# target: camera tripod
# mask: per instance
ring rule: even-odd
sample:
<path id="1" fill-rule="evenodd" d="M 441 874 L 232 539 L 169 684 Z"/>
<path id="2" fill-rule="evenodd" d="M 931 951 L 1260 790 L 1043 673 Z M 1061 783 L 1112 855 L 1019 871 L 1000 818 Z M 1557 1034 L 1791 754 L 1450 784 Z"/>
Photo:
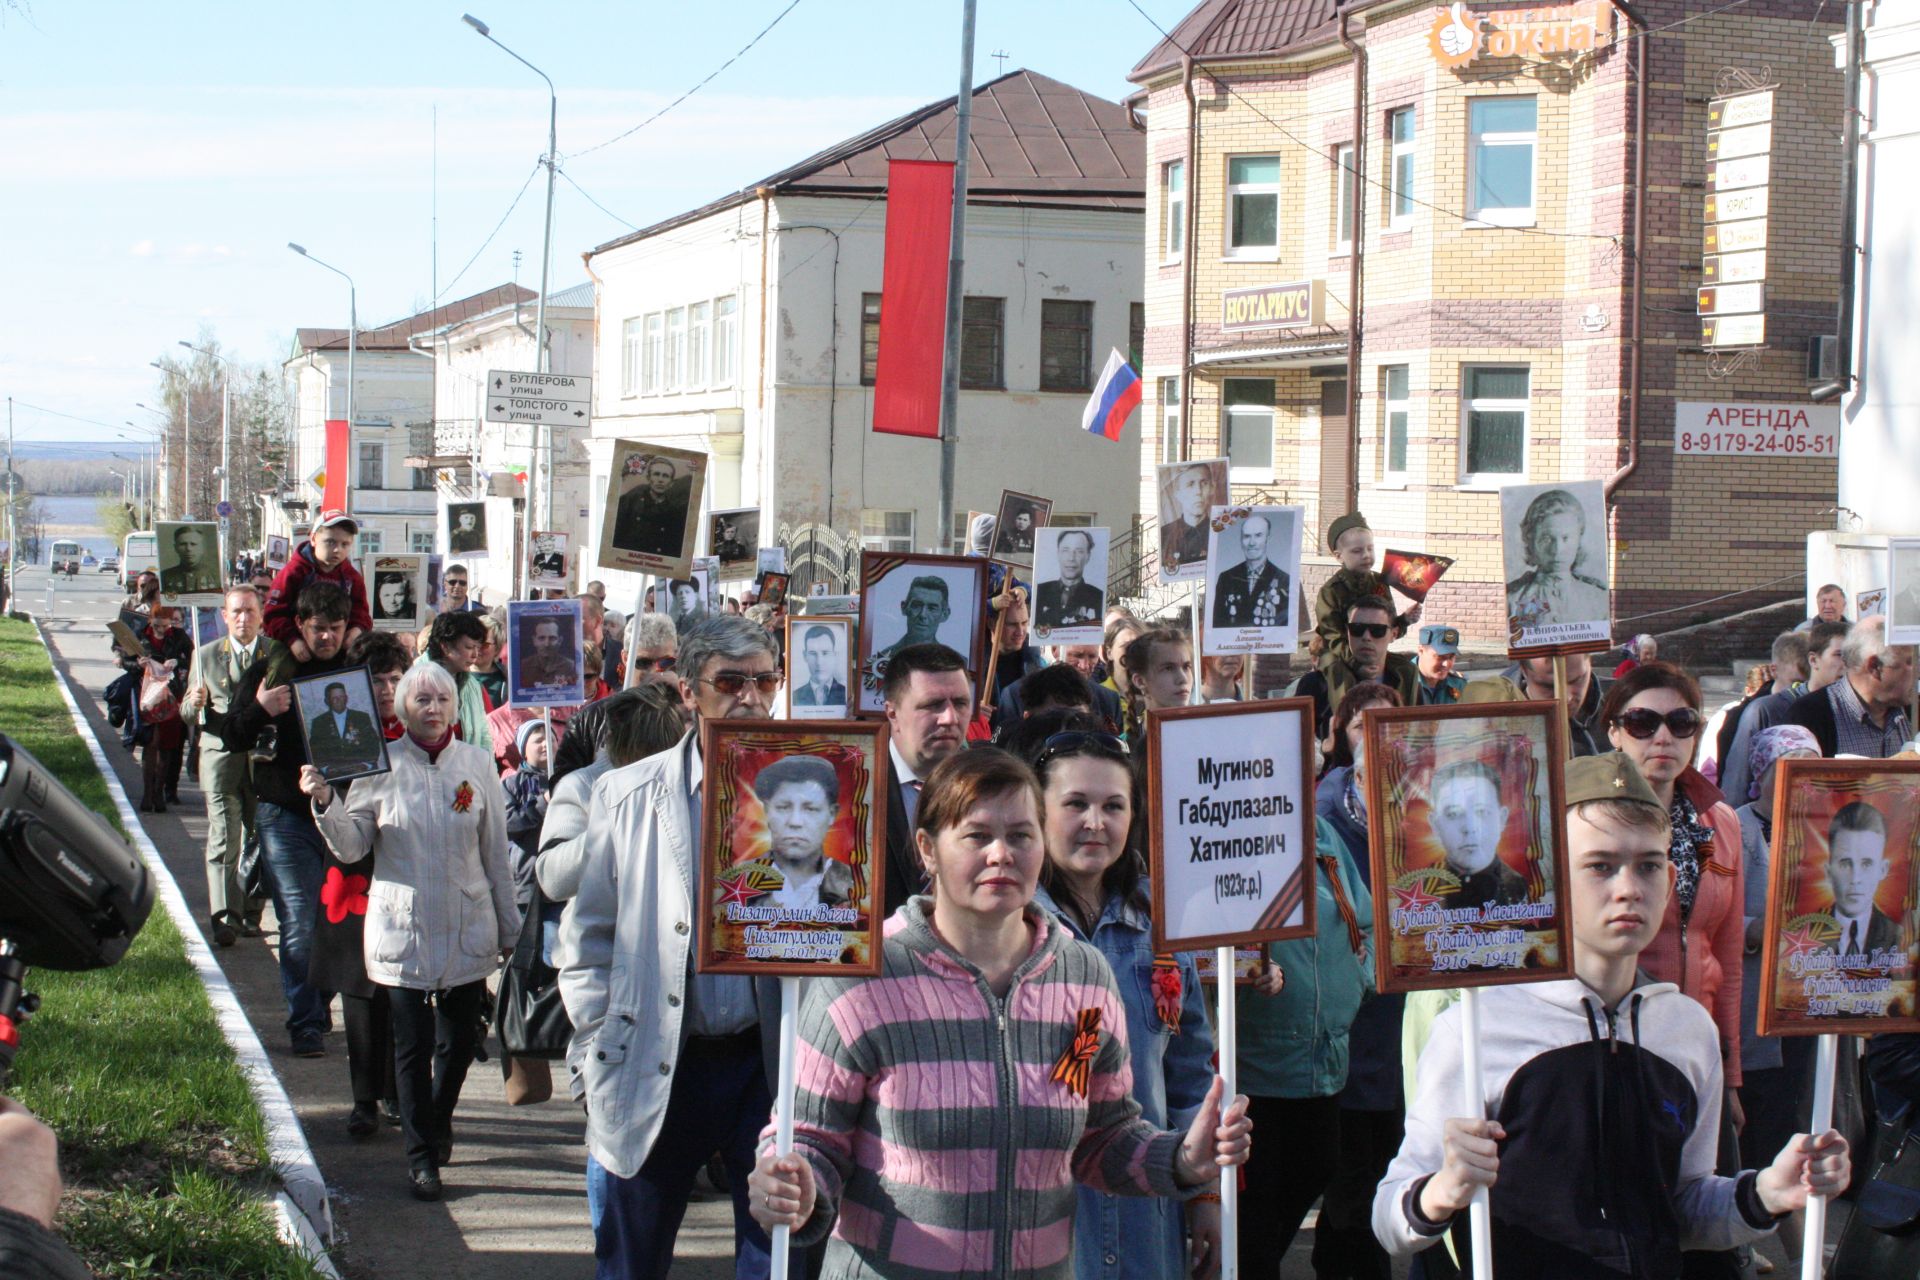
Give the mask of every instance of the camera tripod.
<path id="1" fill-rule="evenodd" d="M 24 990 L 27 967 L 10 941 L 0 938 L 0 1091 L 6 1087 L 13 1062 L 19 1047 L 19 1028 L 39 1008 L 39 997 Z"/>

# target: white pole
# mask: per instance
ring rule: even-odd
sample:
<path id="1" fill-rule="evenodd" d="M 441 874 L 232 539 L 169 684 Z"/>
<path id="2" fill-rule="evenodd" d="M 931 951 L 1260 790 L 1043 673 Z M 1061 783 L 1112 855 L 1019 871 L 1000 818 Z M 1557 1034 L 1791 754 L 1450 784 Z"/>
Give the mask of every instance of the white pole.
<path id="1" fill-rule="evenodd" d="M 783 975 L 780 979 L 780 1010 L 777 1094 L 775 1100 L 776 1154 L 783 1157 L 793 1151 L 795 1065 L 800 977 Z M 789 1280 L 789 1228 L 783 1224 L 775 1227 L 772 1234 L 771 1280 Z"/>
<path id="2" fill-rule="evenodd" d="M 1810 1133 L 1817 1137 L 1831 1128 L 1836 1073 L 1838 1034 L 1822 1034 L 1817 1037 L 1814 1089 Z M 1828 1204 L 1827 1196 L 1809 1196 L 1806 1207 L 1801 1274 L 1802 1280 L 1821 1280 L 1825 1267 L 1824 1241 Z"/>
<path id="3" fill-rule="evenodd" d="M 1474 1119 L 1485 1119 L 1485 1108 L 1481 1062 L 1481 1022 L 1478 988 L 1468 987 L 1462 993 L 1463 1116 Z M 1493 1280 L 1490 1231 L 1490 1202 L 1486 1187 L 1476 1191 L 1469 1207 L 1472 1280 Z"/>
<path id="4" fill-rule="evenodd" d="M 1215 969 L 1218 1001 L 1217 1028 L 1217 1050 L 1223 1086 L 1222 1108 L 1228 1107 L 1237 1095 L 1237 1006 L 1235 947 L 1226 945 L 1216 948 Z M 1220 1170 L 1221 1236 L 1220 1280 L 1238 1280 L 1237 1216 L 1238 1204 L 1238 1166 Z"/>

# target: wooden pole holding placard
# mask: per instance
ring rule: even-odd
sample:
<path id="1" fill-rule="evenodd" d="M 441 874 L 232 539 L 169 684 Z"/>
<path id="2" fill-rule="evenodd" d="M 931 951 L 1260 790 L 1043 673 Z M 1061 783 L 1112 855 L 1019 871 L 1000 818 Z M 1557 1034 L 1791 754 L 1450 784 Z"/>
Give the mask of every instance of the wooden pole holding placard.
<path id="1" fill-rule="evenodd" d="M 776 1128 L 776 1156 L 785 1156 L 793 1151 L 795 1075 L 800 978 L 796 976 L 781 976 L 780 981 L 779 1043 L 777 1077 L 777 1095 L 774 1101 Z M 788 1280 L 790 1228 L 782 1224 L 774 1227 L 771 1238 L 771 1280 Z"/>
<path id="2" fill-rule="evenodd" d="M 1486 1109 L 1482 1083 L 1481 1056 L 1481 1014 L 1479 1001 L 1480 989 L 1469 985 L 1462 991 L 1462 1037 L 1463 1115 L 1472 1119 L 1484 1119 Z M 1487 1188 L 1477 1188 L 1469 1207 L 1469 1226 L 1471 1257 L 1470 1273 L 1474 1280 L 1493 1280 L 1490 1231 L 1490 1200 Z M 1556 658 L 1556 675 L 1560 673 L 1561 659 Z"/>
<path id="3" fill-rule="evenodd" d="M 551 706 L 543 706 L 540 711 L 548 749 L 547 762 L 543 771 L 550 785 L 552 777 L 553 764 L 555 753 L 551 711 Z"/>
<path id="4" fill-rule="evenodd" d="M 623 647 L 627 658 L 627 666 L 622 688 L 629 689 L 636 687 L 641 683 L 633 651 L 639 632 L 637 620 L 644 612 L 650 586 L 648 579 L 642 575 L 634 607 L 628 619 L 634 628 Z"/>
<path id="5" fill-rule="evenodd" d="M 1817 1037 L 1815 1074 L 1810 1133 L 1817 1137 L 1831 1128 L 1836 1073 L 1838 1034 L 1824 1033 Z M 1823 1196 L 1809 1196 L 1806 1206 L 1801 1273 L 1802 1280 L 1821 1280 L 1825 1267 L 1825 1232 L 1828 1198 Z"/>
<path id="6" fill-rule="evenodd" d="M 1237 1095 L 1237 1006 L 1235 946 L 1224 945 L 1216 948 L 1215 967 L 1218 1010 L 1216 1022 L 1219 1071 L 1224 1086 L 1221 1104 L 1223 1113 Z M 1220 1170 L 1221 1240 L 1219 1280 L 1238 1280 L 1237 1218 L 1239 1168 L 1235 1166 Z"/>
<path id="7" fill-rule="evenodd" d="M 1568 681 L 1566 667 L 1566 656 L 1557 652 L 1552 658 L 1554 685 L 1554 698 L 1558 705 L 1562 731 L 1568 746 L 1570 757 L 1572 752 L 1571 723 L 1571 710 L 1568 700 Z"/>

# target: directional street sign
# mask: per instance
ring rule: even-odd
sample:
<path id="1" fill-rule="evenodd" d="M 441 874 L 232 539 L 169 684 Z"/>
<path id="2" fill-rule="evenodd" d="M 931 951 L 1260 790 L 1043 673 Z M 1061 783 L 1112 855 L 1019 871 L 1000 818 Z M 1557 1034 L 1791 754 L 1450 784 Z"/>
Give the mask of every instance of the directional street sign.
<path id="1" fill-rule="evenodd" d="M 586 426 L 591 416 L 591 377 L 583 376 L 494 370 L 487 375 L 486 420 L 490 422 Z"/>

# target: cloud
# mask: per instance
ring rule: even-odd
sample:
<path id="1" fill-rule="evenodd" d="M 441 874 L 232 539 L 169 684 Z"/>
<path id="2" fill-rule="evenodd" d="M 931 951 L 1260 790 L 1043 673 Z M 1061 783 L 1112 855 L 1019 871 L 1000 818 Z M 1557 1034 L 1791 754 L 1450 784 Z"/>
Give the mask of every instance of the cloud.
<path id="1" fill-rule="evenodd" d="M 140 257 L 150 257 L 154 254 L 156 247 L 155 242 L 151 239 L 142 239 L 130 245 L 128 251 L 131 256 Z"/>

